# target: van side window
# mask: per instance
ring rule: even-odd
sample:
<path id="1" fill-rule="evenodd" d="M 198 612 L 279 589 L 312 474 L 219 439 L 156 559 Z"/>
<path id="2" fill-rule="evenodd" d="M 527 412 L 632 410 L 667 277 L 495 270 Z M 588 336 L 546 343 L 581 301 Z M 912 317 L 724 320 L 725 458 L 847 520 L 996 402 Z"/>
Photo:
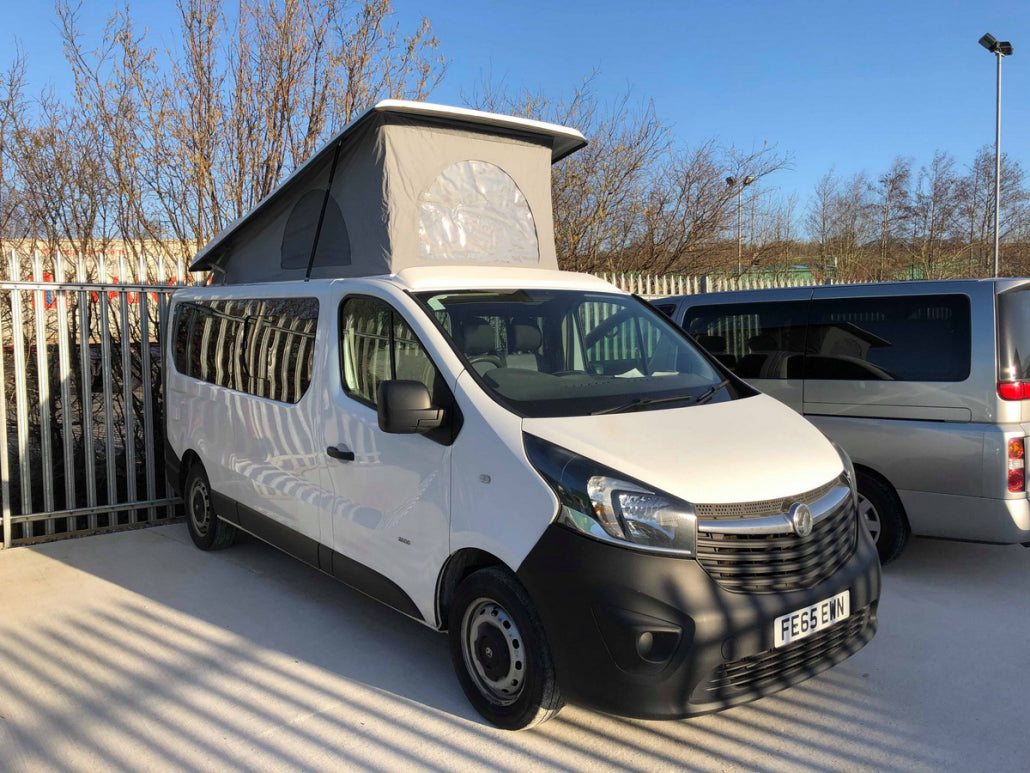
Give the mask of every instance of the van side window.
<path id="1" fill-rule="evenodd" d="M 340 323 L 342 378 L 345 393 L 375 408 L 379 382 L 390 379 L 416 380 L 424 384 L 429 390 L 435 404 L 444 405 L 451 402 L 437 370 L 412 329 L 386 302 L 369 297 L 346 298 L 341 308 Z"/>
<path id="2" fill-rule="evenodd" d="M 838 380 L 961 381 L 969 376 L 971 339 L 969 298 L 964 295 L 909 296 L 819 300 L 812 303 L 805 369 L 805 378 Z"/>
<path id="3" fill-rule="evenodd" d="M 186 302 L 178 305 L 173 323 L 173 357 L 176 370 L 185 375 L 222 387 L 287 403 L 297 403 L 310 386 L 318 312 L 318 300 L 314 298 L 267 299 Z"/>
<path id="4" fill-rule="evenodd" d="M 189 304 L 179 304 L 176 308 L 172 326 L 173 348 L 173 360 L 175 369 L 180 373 L 188 374 L 188 347 L 192 321 L 193 307 Z"/>
<path id="5" fill-rule="evenodd" d="M 807 303 L 803 301 L 748 303 L 693 307 L 687 310 L 683 325 L 699 344 L 740 377 L 746 379 L 776 379 L 801 378 L 806 336 Z"/>

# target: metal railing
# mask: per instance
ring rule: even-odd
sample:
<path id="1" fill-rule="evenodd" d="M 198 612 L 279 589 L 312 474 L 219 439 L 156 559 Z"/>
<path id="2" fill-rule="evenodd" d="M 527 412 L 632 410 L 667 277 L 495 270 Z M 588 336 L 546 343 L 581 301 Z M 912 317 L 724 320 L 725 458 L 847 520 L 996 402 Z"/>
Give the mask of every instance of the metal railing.
<path id="1" fill-rule="evenodd" d="M 164 478 L 164 446 L 161 343 L 166 335 L 168 302 L 174 286 L 64 281 L 64 261 L 56 260 L 53 274 L 45 277 L 38 260 L 32 281 L 0 281 L 0 462 L 2 506 L 0 535 L 3 547 L 59 537 L 162 521 L 176 516 L 179 499 L 166 489 Z M 18 258 L 12 255 L 7 262 L 8 276 L 20 277 Z"/>

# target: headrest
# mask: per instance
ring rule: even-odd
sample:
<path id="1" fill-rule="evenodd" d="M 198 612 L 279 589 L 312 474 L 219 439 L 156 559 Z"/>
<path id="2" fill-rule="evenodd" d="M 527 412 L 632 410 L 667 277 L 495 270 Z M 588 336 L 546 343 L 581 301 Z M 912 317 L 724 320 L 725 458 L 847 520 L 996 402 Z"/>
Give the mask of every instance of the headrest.
<path id="1" fill-rule="evenodd" d="M 700 346 L 709 351 L 714 352 L 724 352 L 726 349 L 726 340 L 725 336 L 704 335 L 697 335 L 695 339 Z"/>
<path id="2" fill-rule="evenodd" d="M 517 323 L 512 326 L 513 340 L 512 352 L 534 352 L 539 349 L 542 340 L 542 336 L 541 332 L 537 326 L 533 324 L 521 324 Z"/>
<path id="3" fill-rule="evenodd" d="M 463 348 L 466 356 L 475 356 L 494 352 L 496 339 L 493 327 L 487 322 L 480 318 L 472 318 L 465 323 L 463 330 Z"/>
<path id="4" fill-rule="evenodd" d="M 772 335 L 768 334 L 759 334 L 749 339 L 749 348 L 752 352 L 763 351 L 773 351 L 778 349 L 776 338 Z"/>

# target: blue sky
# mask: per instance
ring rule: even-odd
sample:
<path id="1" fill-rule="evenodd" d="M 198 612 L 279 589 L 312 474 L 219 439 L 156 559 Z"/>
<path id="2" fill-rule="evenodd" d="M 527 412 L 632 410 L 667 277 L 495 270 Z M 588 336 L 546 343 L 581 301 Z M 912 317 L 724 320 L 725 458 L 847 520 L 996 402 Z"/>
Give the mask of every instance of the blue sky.
<path id="1" fill-rule="evenodd" d="M 796 192 L 805 207 L 817 180 L 832 167 L 843 176 L 864 170 L 876 177 L 900 154 L 927 163 L 937 148 L 950 152 L 965 166 L 980 146 L 994 143 L 995 60 L 976 42 L 985 31 L 1012 42 L 1016 52 L 1003 63 L 1003 149 L 1030 171 L 1030 3 L 1005 0 L 974 2 L 865 0 L 849 2 L 661 0 L 631 2 L 567 0 L 560 2 L 474 0 L 393 0 L 399 19 L 409 28 L 421 14 L 429 17 L 450 66 L 443 86 L 433 95 L 434 101 L 455 104 L 483 78 L 557 95 L 566 94 L 598 67 L 597 91 L 613 99 L 630 89 L 635 99 L 653 99 L 659 118 L 672 127 L 676 142 L 687 147 L 711 138 L 748 150 L 767 142 L 793 157 L 793 168 L 768 179 L 784 193 Z M 3 29 L 0 33 L 0 66 L 12 60 L 16 38 L 26 50 L 34 89 L 50 81 L 60 92 L 68 81 L 49 2 L 2 2 Z M 157 43 L 174 43 L 173 0 L 139 2 L 130 3 L 139 23 L 148 26 Z M 114 7 L 110 0 L 85 0 L 100 18 Z"/>

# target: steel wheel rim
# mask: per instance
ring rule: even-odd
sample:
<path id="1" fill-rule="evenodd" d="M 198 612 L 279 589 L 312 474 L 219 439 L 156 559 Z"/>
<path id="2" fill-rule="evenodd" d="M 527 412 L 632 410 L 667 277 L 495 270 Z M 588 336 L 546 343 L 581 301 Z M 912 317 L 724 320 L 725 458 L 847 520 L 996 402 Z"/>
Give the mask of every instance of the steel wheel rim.
<path id="1" fill-rule="evenodd" d="M 878 543 L 882 529 L 879 513 L 871 501 L 860 493 L 858 497 L 858 501 L 859 515 L 863 520 L 871 535 L 875 544 Z"/>
<path id="2" fill-rule="evenodd" d="M 504 706 L 510 705 L 517 701 L 524 689 L 526 668 L 525 646 L 517 626 L 506 610 L 497 602 L 486 597 L 477 599 L 468 606 L 462 619 L 461 636 L 462 653 L 466 669 L 481 693 L 491 702 Z"/>
<path id="3" fill-rule="evenodd" d="M 207 487 L 200 478 L 194 480 L 189 497 L 189 517 L 195 531 L 202 536 L 206 535 L 210 524 L 211 514 L 210 496 Z"/>

